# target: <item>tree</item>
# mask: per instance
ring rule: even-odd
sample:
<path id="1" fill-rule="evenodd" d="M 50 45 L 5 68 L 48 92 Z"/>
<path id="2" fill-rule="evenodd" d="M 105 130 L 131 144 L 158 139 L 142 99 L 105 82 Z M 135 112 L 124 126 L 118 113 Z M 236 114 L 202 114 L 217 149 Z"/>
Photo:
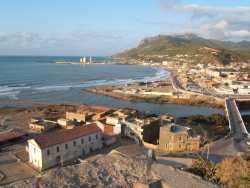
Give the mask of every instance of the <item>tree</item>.
<path id="1" fill-rule="evenodd" d="M 223 64 L 225 65 L 230 64 L 232 58 L 230 53 L 224 49 L 223 49 L 219 52 L 218 57 L 219 61 Z"/>

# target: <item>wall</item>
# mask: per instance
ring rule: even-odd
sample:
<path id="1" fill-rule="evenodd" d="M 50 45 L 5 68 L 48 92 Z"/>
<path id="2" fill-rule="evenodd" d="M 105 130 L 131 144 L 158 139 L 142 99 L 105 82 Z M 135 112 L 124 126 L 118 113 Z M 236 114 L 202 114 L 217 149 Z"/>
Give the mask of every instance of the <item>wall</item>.
<path id="1" fill-rule="evenodd" d="M 66 119 L 71 120 L 76 120 L 80 122 L 81 121 L 85 122 L 86 119 L 84 114 L 70 112 L 66 112 Z"/>
<path id="2" fill-rule="evenodd" d="M 91 148 L 94 152 L 94 150 L 101 149 L 102 147 L 102 136 L 101 132 L 97 132 L 99 133 L 91 134 L 92 135 L 82 137 L 62 144 L 54 145 L 50 147 L 43 149 L 41 153 L 40 154 L 42 160 L 41 161 L 42 166 L 41 170 L 42 170 L 55 166 L 59 164 L 79 157 L 87 154 L 91 152 Z M 32 145 L 29 149 L 29 153 L 32 157 Z M 64 148 L 66 143 L 68 145 L 68 149 Z M 76 146 L 72 145 L 75 140 L 76 142 Z M 60 161 L 56 160 L 59 155 L 60 157 Z M 85 140 L 84 141 L 83 144 L 81 143 L 81 139 Z M 57 152 L 57 147 L 59 147 L 59 152 Z M 38 154 L 34 157 L 39 158 Z M 47 150 L 49 150 L 49 155 L 47 154 Z M 91 141 L 89 141 L 89 137 L 91 137 Z M 98 135 L 98 137 L 96 140 L 96 135 Z M 37 163 L 33 165 L 37 166 Z"/>

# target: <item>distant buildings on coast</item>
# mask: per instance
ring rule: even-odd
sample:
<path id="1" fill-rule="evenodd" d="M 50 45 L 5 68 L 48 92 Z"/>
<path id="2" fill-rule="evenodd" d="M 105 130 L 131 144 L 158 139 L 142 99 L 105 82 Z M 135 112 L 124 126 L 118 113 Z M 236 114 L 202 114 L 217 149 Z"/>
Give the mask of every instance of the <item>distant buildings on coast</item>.
<path id="1" fill-rule="evenodd" d="M 84 56 L 85 57 L 80 57 L 79 61 L 57 61 L 54 63 L 59 64 L 92 64 L 93 63 L 91 55 L 89 58 L 88 58 Z"/>
<path id="2" fill-rule="evenodd" d="M 85 64 L 91 64 L 92 62 L 92 57 L 90 56 L 88 60 L 85 56 L 80 58 L 80 63 Z"/>

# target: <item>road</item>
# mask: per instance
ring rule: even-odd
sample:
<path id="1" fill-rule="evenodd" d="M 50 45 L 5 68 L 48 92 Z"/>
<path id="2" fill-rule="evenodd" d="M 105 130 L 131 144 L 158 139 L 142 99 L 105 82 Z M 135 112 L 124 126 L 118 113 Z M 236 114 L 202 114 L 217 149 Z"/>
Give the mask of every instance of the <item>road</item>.
<path id="1" fill-rule="evenodd" d="M 235 100 L 230 98 L 227 98 L 225 101 L 226 108 L 227 112 L 231 134 L 235 139 L 238 139 L 243 140 L 249 138 L 250 138 L 250 135 L 247 130 L 243 121 L 240 113 L 236 104 Z"/>
<path id="2" fill-rule="evenodd" d="M 210 97 L 212 96 L 218 98 L 224 98 L 224 96 L 218 94 L 208 90 L 208 89 L 203 88 L 199 88 L 201 89 L 200 93 L 199 91 L 189 90 L 187 90 L 181 86 L 181 84 L 176 75 L 172 72 L 171 71 L 171 75 L 170 77 L 173 88 L 178 92 L 179 92 L 185 93 L 193 95 L 198 95 L 196 94 Z"/>
<path id="3" fill-rule="evenodd" d="M 214 157 L 218 159 L 220 157 L 224 158 L 226 156 L 234 156 L 236 155 L 245 153 L 249 151 L 249 148 L 246 143 L 250 138 L 250 136 L 246 129 L 245 125 L 241 117 L 241 115 L 236 104 L 235 100 L 228 97 L 225 101 L 225 105 L 229 122 L 230 132 L 230 136 L 221 139 L 209 145 L 211 157 Z"/>

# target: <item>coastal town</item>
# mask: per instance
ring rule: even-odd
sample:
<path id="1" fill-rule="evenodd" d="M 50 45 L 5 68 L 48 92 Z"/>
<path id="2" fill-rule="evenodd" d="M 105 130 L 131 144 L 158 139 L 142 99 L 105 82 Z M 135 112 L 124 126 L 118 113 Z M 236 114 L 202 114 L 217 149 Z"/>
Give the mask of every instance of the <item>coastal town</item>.
<path id="1" fill-rule="evenodd" d="M 250 188 L 250 0 L 237 1 L 233 0 L 217 0 L 203 1 L 199 0 L 109 1 L 69 1 L 65 0 L 55 1 L 14 1 L 8 0 L 0 3 L 0 88 L 0 188 Z"/>
<path id="2" fill-rule="evenodd" d="M 191 168 L 193 161 L 203 157 L 218 163 L 226 156 L 235 156 L 248 154 L 250 147 L 249 124 L 243 120 L 240 110 L 248 106 L 248 73 L 242 70 L 248 70 L 247 63 L 241 63 L 235 68 L 231 66 L 215 66 L 211 64 L 206 65 L 200 64 L 190 66 L 185 58 L 189 55 L 179 55 L 172 59 L 165 60 L 160 63 L 142 60 L 125 61 L 128 63 L 138 63 L 144 65 L 156 67 L 167 70 L 170 74 L 167 78 L 154 81 L 134 82 L 123 85 L 107 85 L 84 88 L 85 91 L 106 95 L 125 100 L 144 100 L 157 103 L 172 102 L 183 104 L 196 102 L 196 105 L 208 105 L 218 107 L 225 107 L 226 116 L 216 114 L 210 117 L 195 117 L 177 118 L 169 114 L 156 115 L 127 108 L 113 108 L 97 106 L 80 105 L 76 106 L 72 105 L 39 106 L 21 110 L 22 117 L 16 121 L 16 114 L 12 117 L 2 114 L 0 138 L 1 149 L 0 164 L 0 184 L 4 185 L 35 176 L 41 173 L 46 173 L 55 168 L 78 164 L 94 156 L 116 151 L 124 155 L 130 155 L 134 147 L 139 147 L 137 151 L 144 149 L 137 155 L 143 155 L 149 160 L 157 161 L 161 159 L 167 160 L 169 165 L 182 171 Z M 80 58 L 80 63 L 86 63 L 86 58 Z M 202 129 L 197 127 L 196 123 L 204 124 Z M 204 129 L 207 125 L 210 129 Z"/>
<path id="3" fill-rule="evenodd" d="M 136 147 L 143 148 L 146 152 L 139 152 L 139 155 L 144 155 L 149 160 L 167 159 L 169 165 L 181 170 L 188 169 L 194 160 L 203 157 L 218 162 L 226 156 L 234 156 L 240 154 L 246 154 L 250 148 L 248 128 L 242 119 L 239 106 L 247 106 L 239 97 L 246 97 L 248 87 L 244 84 L 247 80 L 248 74 L 231 73 L 235 71 L 226 72 L 226 68 L 216 69 L 210 64 L 207 68 L 198 66 L 186 68 L 186 64 L 179 64 L 163 61 L 161 65 L 155 62 L 153 66 L 163 67 L 170 71 L 171 75 L 170 79 L 147 82 L 133 83 L 122 86 L 101 86 L 95 87 L 97 94 L 102 87 L 112 94 L 120 93 L 124 95 L 142 96 L 175 97 L 177 101 L 186 97 L 189 101 L 194 95 L 210 97 L 219 102 L 224 102 L 228 123 L 219 123 L 218 126 L 224 126 L 220 134 L 218 129 L 211 130 L 204 134 L 204 130 L 200 131 L 192 124 L 197 120 L 192 120 L 190 125 L 188 120 L 182 120 L 169 114 L 160 115 L 150 114 L 131 109 L 81 105 L 77 106 L 60 105 L 55 107 L 51 106 L 36 107 L 22 112 L 26 119 L 21 118 L 17 123 L 12 123 L 13 119 L 2 115 L 0 139 L 1 149 L 0 163 L 1 185 L 7 184 L 29 178 L 40 173 L 45 173 L 51 169 L 81 163 L 92 156 L 115 151 L 127 155 Z M 226 76 L 227 86 L 232 88 L 232 92 L 224 93 L 214 88 L 220 88 Z M 207 79 L 204 83 L 199 79 L 200 86 L 194 81 L 202 76 Z M 215 116 L 218 120 L 207 124 L 212 127 L 222 116 Z M 239 82 L 238 88 L 233 88 L 233 79 Z M 214 137 L 206 137 L 211 134 L 219 134 Z M 232 98 L 237 96 L 236 100 Z"/>

